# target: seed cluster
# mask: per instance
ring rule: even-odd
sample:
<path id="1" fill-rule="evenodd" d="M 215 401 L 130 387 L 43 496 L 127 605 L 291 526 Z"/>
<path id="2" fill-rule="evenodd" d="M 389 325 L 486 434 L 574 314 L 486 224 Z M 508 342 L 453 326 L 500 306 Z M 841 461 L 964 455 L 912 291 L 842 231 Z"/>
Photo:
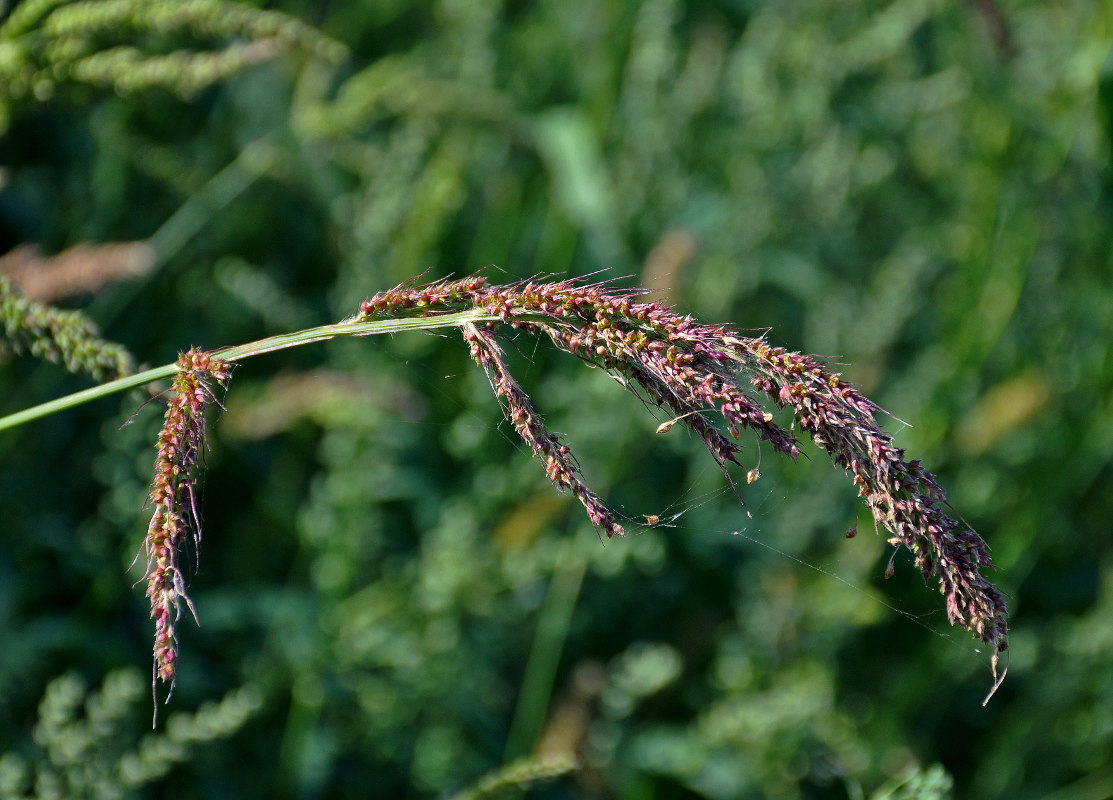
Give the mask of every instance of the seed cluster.
<path id="1" fill-rule="evenodd" d="M 640 300 L 643 293 L 572 280 L 491 286 L 480 276 L 421 285 L 403 284 L 363 302 L 358 319 L 417 315 L 434 316 L 478 307 L 509 327 L 547 335 L 559 348 L 608 371 L 632 391 L 674 417 L 662 429 L 680 421 L 701 440 L 734 486 L 726 464 L 738 462 L 740 432 L 747 428 L 778 451 L 795 459 L 801 453 L 796 440 L 755 397 L 755 392 L 779 408 L 790 408 L 797 426 L 830 455 L 836 465 L 849 472 L 877 522 L 892 534 L 891 543 L 909 548 L 925 580 L 937 578 L 950 621 L 975 633 L 998 653 L 1007 649 L 1007 611 L 1000 593 L 980 572 L 992 566 L 984 542 L 971 528 L 952 517 L 942 489 L 918 461 L 908 461 L 874 419 L 881 409 L 815 358 L 773 347 L 763 337 L 743 338 L 727 327 L 701 324 L 662 305 Z M 569 448 L 548 433 L 528 397 L 510 375 L 501 357 L 496 324 L 463 326 L 473 358 L 485 369 L 507 417 L 558 488 L 569 490 L 583 503 L 593 523 L 608 535 L 623 534 L 613 514 L 585 484 Z M 759 477 L 755 468 L 747 473 L 748 483 Z M 718 416 L 725 432 L 712 422 Z"/>
<path id="2" fill-rule="evenodd" d="M 154 477 L 148 498 L 154 510 L 144 544 L 147 560 L 147 594 L 151 603 L 151 615 L 155 622 L 154 665 L 155 678 L 174 686 L 178 651 L 175 628 L 183 603 L 193 612 L 180 565 L 180 553 L 191 537 L 195 547 L 199 545 L 201 533 L 196 494 L 196 483 L 206 444 L 205 409 L 215 399 L 214 386 L 225 387 L 231 377 L 228 364 L 206 353 L 193 349 L 179 356 L 179 370 L 174 377 L 164 423 L 158 438 Z"/>
<path id="3" fill-rule="evenodd" d="M 502 352 L 490 327 L 482 327 L 469 323 L 463 326 L 464 340 L 469 343 L 471 356 L 485 371 L 496 395 L 503 404 L 504 412 L 521 438 L 544 465 L 548 477 L 558 490 L 568 490 L 581 502 L 593 524 L 610 536 L 624 534 L 624 530 L 600 498 L 582 480 L 579 467 L 567 446 L 562 443 L 556 435 L 549 433 L 528 397 L 508 371 L 502 358 Z"/>
<path id="4" fill-rule="evenodd" d="M 736 442 L 742 428 L 750 428 L 776 449 L 796 459 L 800 451 L 793 436 L 773 422 L 773 416 L 734 381 L 735 362 L 720 344 L 729 333 L 725 328 L 699 324 L 657 303 L 637 301 L 641 291 L 616 291 L 604 285 L 569 281 L 488 287 L 482 278 L 473 276 L 462 280 L 444 281 L 420 287 L 400 286 L 371 298 L 361 306 L 361 320 L 418 309 L 427 314 L 445 313 L 478 306 L 514 328 L 548 335 L 556 346 L 623 379 L 623 385 L 682 421 L 704 444 L 730 481 L 725 463 L 736 462 L 741 448 Z M 721 413 L 730 436 L 725 435 L 702 415 L 707 411 Z"/>
<path id="5" fill-rule="evenodd" d="M 750 381 L 781 405 L 790 407 L 800 428 L 810 433 L 816 444 L 827 451 L 836 465 L 848 471 L 876 522 L 891 533 L 890 544 L 907 547 L 926 581 L 937 576 L 950 621 L 978 634 L 996 652 L 1007 649 L 1007 610 L 1002 596 L 979 570 L 993 566 L 984 542 L 970 527 L 951 517 L 944 493 L 931 473 L 923 469 L 918 460 L 905 461 L 904 451 L 893 444 L 891 437 L 878 426 L 873 415 L 881 409 L 834 373 L 827 372 L 814 358 L 769 346 L 763 339 L 732 339 L 729 343 L 740 356 L 741 362 L 754 374 Z"/>

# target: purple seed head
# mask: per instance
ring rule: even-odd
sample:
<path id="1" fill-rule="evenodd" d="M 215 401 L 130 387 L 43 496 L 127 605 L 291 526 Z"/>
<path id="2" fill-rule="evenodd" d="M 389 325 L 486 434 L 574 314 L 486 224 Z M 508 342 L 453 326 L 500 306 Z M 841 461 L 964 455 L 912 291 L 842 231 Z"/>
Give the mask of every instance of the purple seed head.
<path id="1" fill-rule="evenodd" d="M 978 635 L 997 652 L 1007 650 L 1007 610 L 1000 594 L 979 570 L 993 566 L 984 543 L 976 533 L 952 517 L 941 487 L 917 460 L 909 461 L 874 419 L 880 408 L 814 357 L 770 346 L 763 337 L 741 338 L 730 327 L 701 324 L 662 305 L 641 300 L 644 292 L 573 280 L 490 286 L 479 276 L 418 286 L 404 284 L 364 302 L 359 319 L 387 316 L 436 315 L 478 308 L 498 321 L 486 325 L 466 324 L 463 331 L 474 359 L 485 371 L 506 415 L 557 488 L 571 491 L 583 504 L 592 522 L 609 536 L 623 532 L 614 515 L 586 485 L 574 457 L 545 428 L 532 403 L 506 369 L 497 340 L 499 324 L 545 335 L 560 349 L 607 371 L 645 402 L 662 409 L 671 418 L 660 427 L 666 431 L 679 421 L 701 440 L 734 487 L 727 465 L 739 462 L 741 432 L 748 429 L 778 452 L 795 459 L 801 452 L 793 433 L 778 425 L 768 406 L 790 410 L 796 425 L 848 473 L 878 524 L 892 533 L 892 541 L 910 550 L 925 580 L 936 579 L 944 596 L 949 619 Z"/>

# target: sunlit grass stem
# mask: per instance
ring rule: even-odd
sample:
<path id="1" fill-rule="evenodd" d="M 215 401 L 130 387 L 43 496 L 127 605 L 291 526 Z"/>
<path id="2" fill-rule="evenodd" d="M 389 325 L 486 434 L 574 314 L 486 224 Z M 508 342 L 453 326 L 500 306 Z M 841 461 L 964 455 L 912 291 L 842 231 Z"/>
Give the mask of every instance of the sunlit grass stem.
<path id="1" fill-rule="evenodd" d="M 468 323 L 493 321 L 497 318 L 478 308 L 431 317 L 342 322 L 269 337 L 257 341 L 213 351 L 214 355 L 229 363 L 234 363 L 259 355 L 344 336 L 364 336 L 461 326 Z M 0 431 L 16 427 L 95 400 L 173 376 L 179 369 L 177 361 L 118 379 L 46 402 L 0 418 Z"/>

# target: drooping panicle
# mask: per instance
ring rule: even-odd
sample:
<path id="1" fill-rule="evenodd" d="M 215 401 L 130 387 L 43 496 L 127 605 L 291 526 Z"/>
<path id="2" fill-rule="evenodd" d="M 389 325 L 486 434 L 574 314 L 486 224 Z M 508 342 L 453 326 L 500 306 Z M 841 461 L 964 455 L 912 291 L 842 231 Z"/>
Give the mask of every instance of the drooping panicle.
<path id="1" fill-rule="evenodd" d="M 154 476 L 148 498 L 154 509 L 144 543 L 147 562 L 147 592 L 151 605 L 151 616 L 155 620 L 154 665 L 155 679 L 174 685 L 178 652 L 175 627 L 183 603 L 193 612 L 182 571 L 181 554 L 189 539 L 199 546 L 201 533 L 197 494 L 197 483 L 206 444 L 205 411 L 209 404 L 216 401 L 215 391 L 226 386 L 230 378 L 229 364 L 201 351 L 193 349 L 179 356 L 177 372 L 173 380 L 163 426 L 158 437 Z"/>
<path id="2" fill-rule="evenodd" d="M 778 451 L 795 459 L 801 451 L 795 438 L 758 399 L 762 397 L 775 408 L 790 408 L 796 424 L 850 474 L 876 520 L 892 534 L 892 542 L 909 548 L 925 579 L 938 579 L 950 620 L 979 635 L 997 653 L 1007 649 L 1007 611 L 1001 595 L 980 571 L 993 566 L 981 537 L 954 517 L 934 476 L 915 461 L 908 461 L 873 417 L 882 410 L 815 358 L 771 347 L 763 337 L 741 338 L 730 327 L 701 324 L 662 305 L 642 300 L 643 292 L 616 289 L 608 284 L 568 280 L 492 286 L 479 276 L 422 285 L 402 284 L 363 303 L 359 319 L 387 316 L 438 315 L 469 310 L 487 312 L 489 324 L 465 324 L 465 334 L 477 362 L 485 369 L 508 417 L 558 487 L 570 488 L 584 504 L 593 522 L 609 534 L 617 532 L 613 514 L 588 490 L 566 448 L 547 433 L 529 399 L 508 373 L 495 339 L 498 325 L 547 335 L 557 347 L 606 370 L 631 391 L 671 415 L 663 430 L 679 422 L 700 438 L 734 487 L 727 464 L 739 462 L 741 431 L 748 428 Z M 750 469 L 746 481 L 757 480 L 757 469 Z"/>

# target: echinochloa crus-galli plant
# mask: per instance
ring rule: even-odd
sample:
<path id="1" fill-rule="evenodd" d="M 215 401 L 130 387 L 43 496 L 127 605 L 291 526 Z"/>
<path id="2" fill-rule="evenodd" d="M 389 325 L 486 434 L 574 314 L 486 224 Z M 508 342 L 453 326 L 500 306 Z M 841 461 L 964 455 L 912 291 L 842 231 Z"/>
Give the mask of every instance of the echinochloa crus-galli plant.
<path id="1" fill-rule="evenodd" d="M 583 506 L 593 525 L 608 537 L 625 534 L 617 516 L 589 486 L 568 445 L 548 430 L 530 398 L 509 372 L 498 338 L 509 329 L 547 336 L 557 348 L 607 372 L 630 391 L 668 416 L 659 433 L 681 423 L 703 443 L 733 488 L 729 464 L 741 465 L 739 439 L 745 429 L 794 460 L 801 452 L 794 434 L 779 425 L 770 409 L 789 409 L 796 429 L 807 433 L 852 479 L 877 525 L 888 532 L 891 545 L 907 547 L 926 582 L 937 581 L 950 622 L 972 632 L 991 648 L 995 690 L 1005 676 L 996 677 L 999 654 L 1008 650 L 1007 609 L 1000 593 L 981 571 L 993 567 L 984 542 L 950 507 L 933 475 L 899 449 L 874 418 L 882 410 L 815 358 L 771 346 L 764 337 L 744 337 L 729 326 L 700 323 L 665 306 L 644 300 L 644 291 L 617 289 L 611 284 L 569 280 L 492 285 L 479 276 L 420 285 L 405 283 L 366 300 L 356 315 L 342 322 L 210 352 L 189 350 L 178 361 L 0 419 L 1 430 L 97 397 L 167 377 L 173 378 L 150 494 L 153 515 L 146 535 L 147 589 L 155 622 L 154 679 L 174 686 L 178 655 L 175 627 L 183 604 L 192 612 L 180 556 L 190 541 L 199 544 L 200 521 L 196 486 L 205 450 L 205 411 L 229 381 L 231 364 L 256 355 L 331 338 L 459 327 L 473 359 L 485 372 L 504 414 L 557 489 L 571 493 Z"/>

